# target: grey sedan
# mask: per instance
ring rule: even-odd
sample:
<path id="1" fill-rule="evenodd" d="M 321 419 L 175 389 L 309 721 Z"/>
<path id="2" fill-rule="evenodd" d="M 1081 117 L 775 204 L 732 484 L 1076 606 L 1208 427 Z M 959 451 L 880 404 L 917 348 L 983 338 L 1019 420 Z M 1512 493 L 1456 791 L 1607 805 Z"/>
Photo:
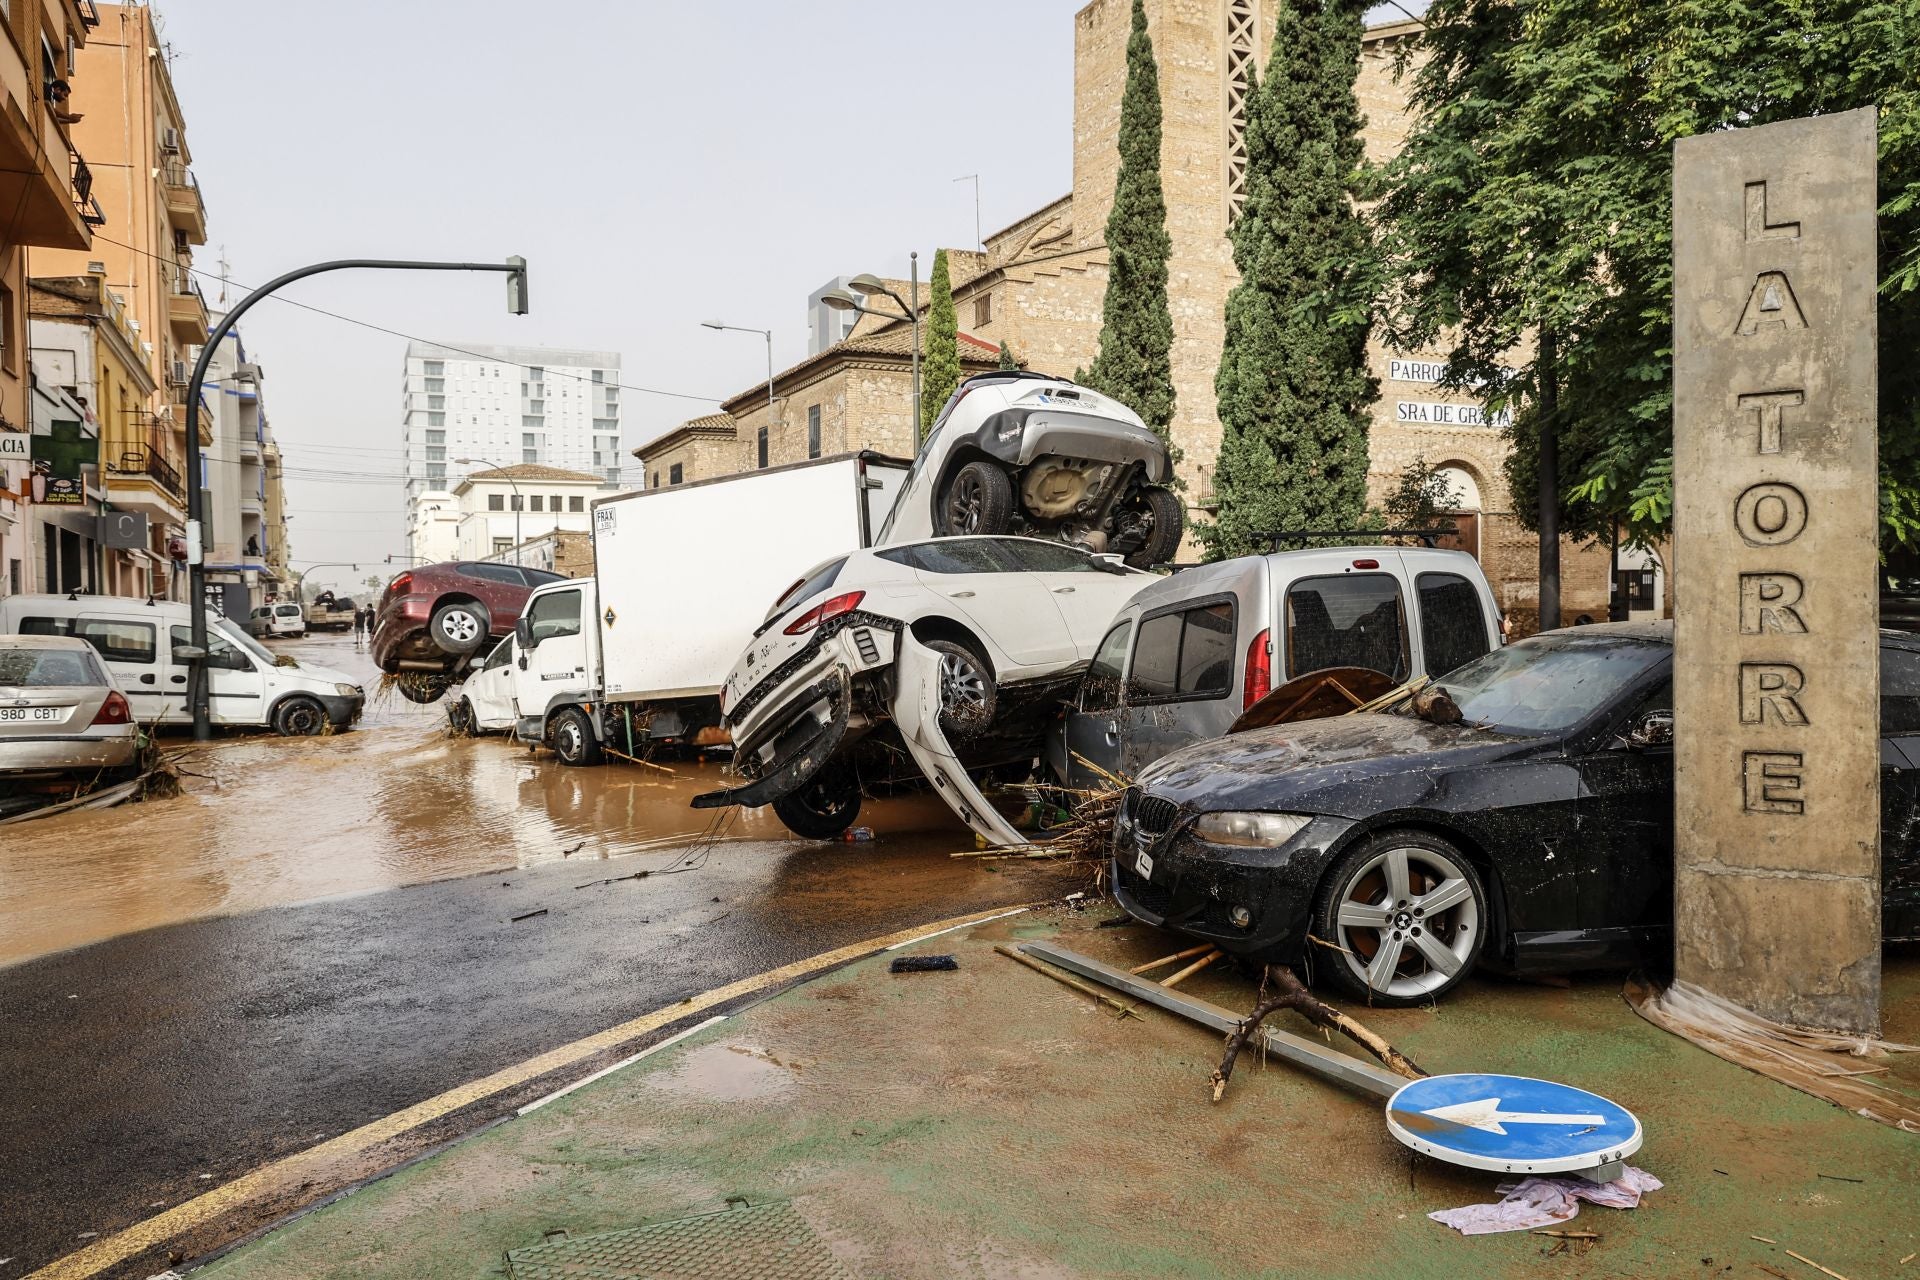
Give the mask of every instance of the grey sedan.
<path id="1" fill-rule="evenodd" d="M 28 776 L 122 768 L 136 763 L 140 732 L 127 701 L 89 643 L 76 637 L 0 635 L 0 795 L 13 782 Z"/>

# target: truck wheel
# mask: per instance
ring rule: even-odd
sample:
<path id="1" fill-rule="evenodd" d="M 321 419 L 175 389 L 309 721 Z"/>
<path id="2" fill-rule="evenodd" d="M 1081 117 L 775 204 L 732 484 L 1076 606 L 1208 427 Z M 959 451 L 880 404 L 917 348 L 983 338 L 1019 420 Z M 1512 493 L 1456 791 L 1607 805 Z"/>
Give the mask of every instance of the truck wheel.
<path id="1" fill-rule="evenodd" d="M 773 802 L 772 807 L 779 818 L 793 833 L 806 839 L 829 840 L 838 836 L 853 824 L 860 811 L 862 798 L 857 780 L 851 772 L 830 765 L 795 792 Z"/>
<path id="2" fill-rule="evenodd" d="M 323 733 L 330 721 L 324 708 L 316 699 L 297 695 L 287 699 L 278 705 L 273 714 L 273 727 L 281 736 L 313 736 Z"/>
<path id="3" fill-rule="evenodd" d="M 997 685 L 989 664 L 980 656 L 961 644 L 943 640 L 932 640 L 926 646 L 940 655 L 939 669 L 940 727 L 951 743 L 958 744 L 979 737 L 991 726 L 997 702 Z"/>
<path id="4" fill-rule="evenodd" d="M 437 606 L 429 621 L 429 633 L 436 644 L 449 655 L 462 656 L 475 652 L 488 638 L 490 623 L 481 605 L 468 601 L 452 601 Z"/>
<path id="5" fill-rule="evenodd" d="M 944 532 L 949 535 L 993 535 L 1005 533 L 1011 528 L 1014 500 L 1011 480 L 1001 468 L 991 462 L 973 461 L 961 468 L 950 481 L 941 501 L 939 514 Z"/>
<path id="6" fill-rule="evenodd" d="M 556 756 L 565 764 L 572 766 L 594 766 L 603 763 L 603 752 L 587 714 L 578 708 L 568 707 L 553 716 L 550 728 L 550 737 Z"/>
<path id="7" fill-rule="evenodd" d="M 1149 486 L 1138 490 L 1127 499 L 1122 508 L 1122 519 L 1131 522 L 1136 530 L 1144 527 L 1145 539 L 1141 545 L 1125 557 L 1126 563 L 1139 569 L 1170 562 L 1177 553 L 1184 531 L 1184 504 L 1172 490 L 1158 486 Z"/>

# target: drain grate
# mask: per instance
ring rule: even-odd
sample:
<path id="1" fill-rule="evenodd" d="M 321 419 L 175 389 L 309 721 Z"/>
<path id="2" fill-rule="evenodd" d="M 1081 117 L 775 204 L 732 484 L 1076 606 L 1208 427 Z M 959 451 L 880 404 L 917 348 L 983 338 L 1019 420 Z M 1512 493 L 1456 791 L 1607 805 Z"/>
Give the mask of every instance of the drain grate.
<path id="1" fill-rule="evenodd" d="M 800 1215 L 788 1202 L 774 1202 L 668 1221 L 654 1225 L 535 1245 L 507 1252 L 506 1261 L 509 1280 L 853 1280 Z"/>

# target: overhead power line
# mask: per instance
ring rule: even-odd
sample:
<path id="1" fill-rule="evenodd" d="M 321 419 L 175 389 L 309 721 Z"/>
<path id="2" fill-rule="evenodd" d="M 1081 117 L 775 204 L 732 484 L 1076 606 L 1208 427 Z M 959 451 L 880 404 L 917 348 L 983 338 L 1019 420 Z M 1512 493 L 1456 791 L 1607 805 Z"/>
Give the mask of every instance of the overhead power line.
<path id="1" fill-rule="evenodd" d="M 573 374 L 556 367 L 528 365 L 411 334 L 313 305 L 275 293 L 271 299 L 343 322 L 414 342 L 420 342 L 474 358 L 526 370 L 540 368 L 544 375 L 564 377 L 583 383 L 591 382 L 591 374 Z M 595 383 L 644 394 L 718 404 L 726 398 L 708 396 L 625 383 Z M 93 237 L 162 263 L 178 266 L 173 260 L 101 234 L 96 230 Z M 251 292 L 252 287 L 190 266 L 184 266 L 189 274 Z"/>

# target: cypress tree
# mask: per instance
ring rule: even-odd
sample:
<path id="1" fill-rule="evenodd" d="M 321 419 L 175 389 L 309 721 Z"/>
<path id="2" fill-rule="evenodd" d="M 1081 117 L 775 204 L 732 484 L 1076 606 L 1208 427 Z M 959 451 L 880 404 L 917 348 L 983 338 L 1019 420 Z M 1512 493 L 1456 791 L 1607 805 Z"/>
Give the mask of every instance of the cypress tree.
<path id="1" fill-rule="evenodd" d="M 1018 370 L 1020 365 L 1011 352 L 1006 342 L 1002 340 L 999 345 L 998 352 L 998 368 L 1005 371 Z"/>
<path id="2" fill-rule="evenodd" d="M 921 409 L 920 436 L 924 438 L 959 382 L 960 370 L 957 342 L 957 319 L 952 295 L 947 251 L 939 248 L 936 252 L 932 270 L 930 307 L 925 333 L 923 359 L 923 391 Z"/>
<path id="3" fill-rule="evenodd" d="M 1113 202 L 1104 232 L 1109 261 L 1098 356 L 1080 380 L 1133 409 L 1155 432 L 1167 437 L 1175 406 L 1171 367 L 1172 324 L 1168 296 L 1168 262 L 1171 247 L 1160 175 L 1162 108 L 1157 71 L 1143 0 L 1134 0 L 1119 125 L 1119 165 Z"/>
<path id="4" fill-rule="evenodd" d="M 1365 5 L 1354 0 L 1280 0 L 1268 70 L 1248 94 L 1246 200 L 1230 234 L 1240 280 L 1227 299 L 1225 343 L 1216 381 L 1222 439 L 1215 480 L 1218 518 L 1199 533 L 1214 558 L 1268 550 L 1275 531 L 1355 527 L 1366 508 L 1367 432 L 1377 388 L 1366 363 L 1375 282 L 1370 237 L 1354 203 L 1365 160 L 1360 134 L 1363 121 L 1354 92 Z"/>

